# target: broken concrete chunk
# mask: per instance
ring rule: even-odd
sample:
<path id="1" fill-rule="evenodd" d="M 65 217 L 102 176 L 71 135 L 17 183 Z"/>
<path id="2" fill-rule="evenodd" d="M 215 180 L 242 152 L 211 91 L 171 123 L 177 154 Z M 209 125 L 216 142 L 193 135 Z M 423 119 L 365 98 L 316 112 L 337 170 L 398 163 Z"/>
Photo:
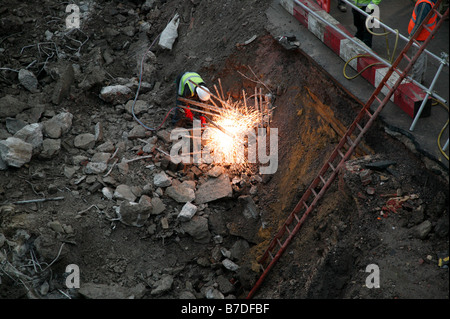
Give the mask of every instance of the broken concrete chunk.
<path id="1" fill-rule="evenodd" d="M 91 159 L 91 162 L 98 163 L 103 163 L 107 164 L 109 160 L 111 155 L 110 153 L 102 152 L 98 152 L 93 155 Z"/>
<path id="2" fill-rule="evenodd" d="M 160 295 L 170 290 L 171 290 L 173 282 L 174 281 L 173 276 L 169 275 L 164 275 L 161 279 L 156 282 L 155 288 L 151 290 L 151 295 L 154 296 Z"/>
<path id="3" fill-rule="evenodd" d="M 213 178 L 202 184 L 198 189 L 196 193 L 196 197 L 195 201 L 197 204 L 201 204 L 213 201 L 219 199 L 224 198 L 228 198 L 232 196 L 232 189 L 229 178 L 227 174 L 222 174 L 217 178 Z"/>
<path id="4" fill-rule="evenodd" d="M 95 144 L 95 137 L 93 134 L 89 133 L 84 133 L 76 136 L 74 140 L 74 146 L 81 149 L 87 150 L 93 148 Z"/>
<path id="5" fill-rule="evenodd" d="M 26 109 L 30 108 L 31 107 L 27 104 L 17 99 L 11 95 L 7 95 L 1 98 L 0 99 L 0 118 L 14 117 Z"/>
<path id="6" fill-rule="evenodd" d="M 100 174 L 106 171 L 107 169 L 107 164 L 103 162 L 88 162 L 85 168 L 85 173 L 88 174 Z"/>
<path id="7" fill-rule="evenodd" d="M 112 152 L 116 149 L 115 148 L 114 144 L 111 141 L 107 141 L 97 146 L 96 150 L 100 152 Z"/>
<path id="8" fill-rule="evenodd" d="M 61 140 L 59 139 L 55 139 L 47 138 L 49 139 L 44 139 L 42 145 L 42 150 L 39 155 L 39 157 L 45 159 L 49 159 L 57 155 L 59 152 L 61 148 Z"/>
<path id="9" fill-rule="evenodd" d="M 101 88 L 100 97 L 101 99 L 106 102 L 111 103 L 114 105 L 127 103 L 126 102 L 132 97 L 132 93 L 131 89 L 126 86 L 122 85 L 112 85 L 114 86 L 109 86 Z"/>
<path id="10" fill-rule="evenodd" d="M 208 221 L 205 217 L 201 216 L 194 216 L 192 219 L 182 224 L 182 229 L 191 236 L 193 237 L 194 241 L 198 242 L 199 243 L 207 243 L 210 241 L 211 235 L 209 231 L 208 225 Z"/>
<path id="11" fill-rule="evenodd" d="M 38 85 L 38 81 L 36 77 L 31 71 L 24 69 L 20 69 L 18 75 L 18 79 L 21 85 L 29 91 L 33 93 L 35 93 L 39 91 L 37 89 Z"/>
<path id="12" fill-rule="evenodd" d="M 14 134 L 28 124 L 24 121 L 19 119 L 13 118 L 8 117 L 7 119 L 6 117 L 6 128 L 9 133 Z"/>
<path id="13" fill-rule="evenodd" d="M 68 133 L 72 125 L 73 114 L 67 112 L 62 112 L 52 117 L 50 120 L 43 122 L 43 135 L 52 138 L 60 138 L 64 134 Z"/>
<path id="14" fill-rule="evenodd" d="M 206 299 L 225 299 L 224 295 L 218 290 L 212 287 L 208 287 L 206 290 L 205 295 Z"/>
<path id="15" fill-rule="evenodd" d="M 170 179 L 164 171 L 162 171 L 154 175 L 154 177 L 153 182 L 155 187 L 167 187 L 171 185 L 172 183 L 171 179 Z"/>
<path id="16" fill-rule="evenodd" d="M 10 166 L 19 168 L 30 161 L 32 156 L 33 146 L 29 143 L 25 142 L 18 138 L 14 137 L 10 137 L 5 140 L 0 141 L 0 156 L 5 163 Z"/>
<path id="17" fill-rule="evenodd" d="M 114 192 L 114 198 L 118 199 L 122 199 L 127 200 L 131 202 L 134 202 L 136 199 L 136 195 L 134 194 L 129 186 L 124 184 L 118 185 Z"/>
<path id="18" fill-rule="evenodd" d="M 232 261 L 229 259 L 227 258 L 222 261 L 222 265 L 227 269 L 233 271 L 237 271 L 240 267 Z"/>
<path id="19" fill-rule="evenodd" d="M 146 128 L 140 125 L 136 125 L 133 129 L 132 128 L 128 134 L 128 139 L 132 139 L 145 138 L 146 136 Z"/>
<path id="20" fill-rule="evenodd" d="M 26 142 L 31 144 L 33 147 L 33 155 L 38 153 L 42 147 L 43 139 L 42 126 L 38 123 L 34 123 L 25 126 L 21 129 L 15 133 L 14 137 L 20 138 L 21 139 Z"/>
<path id="21" fill-rule="evenodd" d="M 223 167 L 219 166 L 214 166 L 213 168 L 208 171 L 207 175 L 212 177 L 216 178 L 221 175 L 224 171 Z"/>
<path id="22" fill-rule="evenodd" d="M 133 202 L 123 201 L 119 207 L 119 213 L 121 217 L 120 221 L 124 224 L 129 226 L 142 227 L 150 216 L 151 212 L 151 206 L 137 203 Z"/>
<path id="23" fill-rule="evenodd" d="M 180 221 L 185 222 L 191 220 L 197 211 L 198 207 L 189 202 L 187 202 L 183 207 L 177 217 Z"/>
<path id="24" fill-rule="evenodd" d="M 191 202 L 195 200 L 195 194 L 194 190 L 186 186 L 186 185 L 181 184 L 179 185 L 173 185 L 167 188 L 166 193 L 167 195 L 179 203 L 182 203 Z"/>
<path id="25" fill-rule="evenodd" d="M 114 193 L 114 192 L 111 188 L 107 187 L 103 187 L 102 190 L 102 192 L 103 196 L 110 200 L 113 199 Z"/>
<path id="26" fill-rule="evenodd" d="M 241 204 L 243 209 L 243 213 L 244 217 L 248 219 L 253 218 L 257 218 L 259 214 L 258 215 L 258 210 L 251 196 L 247 195 L 243 195 L 238 198 L 238 199 Z"/>
<path id="27" fill-rule="evenodd" d="M 163 212 L 166 208 L 166 206 L 160 198 L 156 197 L 152 198 L 152 213 L 153 215 L 157 215 Z"/>

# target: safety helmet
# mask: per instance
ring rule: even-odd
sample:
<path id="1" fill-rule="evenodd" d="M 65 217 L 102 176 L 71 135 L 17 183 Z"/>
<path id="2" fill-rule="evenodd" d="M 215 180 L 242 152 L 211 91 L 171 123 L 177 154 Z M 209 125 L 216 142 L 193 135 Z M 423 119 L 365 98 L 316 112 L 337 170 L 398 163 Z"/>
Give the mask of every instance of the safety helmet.
<path id="1" fill-rule="evenodd" d="M 204 86 L 201 86 L 196 88 L 196 92 L 198 96 L 200 99 L 201 100 L 206 102 L 207 101 L 210 99 L 210 92 L 208 88 Z"/>

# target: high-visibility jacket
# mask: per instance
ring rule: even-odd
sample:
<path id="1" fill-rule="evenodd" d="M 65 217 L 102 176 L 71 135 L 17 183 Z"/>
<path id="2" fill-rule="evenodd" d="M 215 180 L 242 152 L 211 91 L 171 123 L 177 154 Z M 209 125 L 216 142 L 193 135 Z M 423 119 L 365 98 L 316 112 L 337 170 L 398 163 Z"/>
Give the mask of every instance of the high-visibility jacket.
<path id="1" fill-rule="evenodd" d="M 419 25 L 426 16 L 430 9 L 434 7 L 434 3 L 429 0 L 417 0 L 416 4 L 409 23 L 408 32 L 411 36 L 411 34 L 416 25 Z M 434 13 L 431 17 L 425 24 L 431 31 L 435 28 L 437 21 L 437 15 Z M 417 37 L 416 40 L 421 41 L 425 41 L 428 37 L 430 33 L 427 29 L 423 28 L 421 32 Z M 431 7 L 427 8 L 426 7 L 424 12 L 419 12 L 418 8 L 420 4 L 427 4 Z"/>
<path id="2" fill-rule="evenodd" d="M 200 85 L 205 83 L 198 73 L 192 72 L 186 72 L 181 77 L 178 89 L 178 95 L 180 96 L 191 97 L 195 95 L 195 91 L 196 85 Z M 185 92 L 186 89 L 190 90 L 188 91 L 190 92 Z M 195 84 L 191 83 L 190 81 L 194 82 Z"/>
<path id="3" fill-rule="evenodd" d="M 381 1 L 382 0 L 353 0 L 356 6 L 360 7 L 365 7 L 370 4 L 372 3 L 376 5 L 379 5 Z"/>

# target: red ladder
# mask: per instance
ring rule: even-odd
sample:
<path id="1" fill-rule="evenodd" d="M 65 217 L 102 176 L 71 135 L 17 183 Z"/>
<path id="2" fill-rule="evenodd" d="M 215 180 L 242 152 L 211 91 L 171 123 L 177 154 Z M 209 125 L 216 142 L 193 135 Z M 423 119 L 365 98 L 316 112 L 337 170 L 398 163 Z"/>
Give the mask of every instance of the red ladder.
<path id="1" fill-rule="evenodd" d="M 340 169 L 351 156 L 362 139 L 364 135 L 369 129 L 385 106 L 389 101 L 392 95 L 406 76 L 418 58 L 449 14 L 448 8 L 442 16 L 437 10 L 441 1 L 439 0 L 424 20 L 416 32 L 400 53 L 396 60 L 389 69 L 380 84 L 374 91 L 368 101 L 361 110 L 336 147 L 300 200 L 277 233 L 271 241 L 265 252 L 259 261 L 262 271 L 261 275 L 246 298 L 248 299 L 252 298 L 272 268 L 279 259 L 304 222 L 307 217 L 314 209 L 329 187 L 336 177 Z M 424 24 L 433 14 L 437 14 L 440 20 L 432 31 Z M 424 27 L 430 32 L 429 37 L 421 44 L 414 40 Z M 409 58 L 406 54 L 414 42 L 420 47 L 413 57 Z M 399 77 L 395 83 L 391 88 L 387 83 L 388 80 L 395 71 Z M 397 67 L 404 57 L 409 63 L 402 73 Z M 388 89 L 388 92 L 383 99 L 378 96 L 385 85 Z M 374 113 L 371 113 L 371 107 L 375 100 L 380 102 Z M 355 130 L 358 135 L 353 141 L 351 138 Z"/>

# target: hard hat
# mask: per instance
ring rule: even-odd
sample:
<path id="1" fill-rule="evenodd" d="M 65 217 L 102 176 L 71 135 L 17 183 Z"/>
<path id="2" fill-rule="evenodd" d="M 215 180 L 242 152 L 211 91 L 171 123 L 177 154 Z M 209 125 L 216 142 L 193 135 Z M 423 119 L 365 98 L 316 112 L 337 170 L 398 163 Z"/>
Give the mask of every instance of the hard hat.
<path id="1" fill-rule="evenodd" d="M 196 92 L 201 101 L 208 101 L 210 98 L 210 92 L 208 88 L 204 86 L 201 86 L 196 88 Z"/>

